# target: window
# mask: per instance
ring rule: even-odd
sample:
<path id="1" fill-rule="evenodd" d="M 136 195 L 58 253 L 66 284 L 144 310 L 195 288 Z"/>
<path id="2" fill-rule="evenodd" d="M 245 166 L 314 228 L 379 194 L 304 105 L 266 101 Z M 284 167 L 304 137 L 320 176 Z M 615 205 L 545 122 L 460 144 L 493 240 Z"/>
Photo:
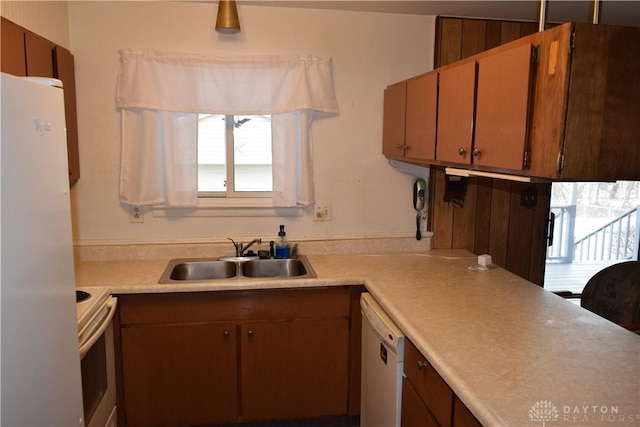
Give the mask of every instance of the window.
<path id="1" fill-rule="evenodd" d="M 569 298 L 578 298 L 589 279 L 599 271 L 613 264 L 638 259 L 640 244 L 640 181 L 618 181 L 614 182 L 556 182 L 552 183 L 551 212 L 554 216 L 553 245 L 548 248 L 545 272 L 545 288 L 552 291 L 563 291 Z"/>
<path id="2" fill-rule="evenodd" d="M 297 211 L 314 203 L 311 134 L 311 125 L 314 113 L 339 114 L 333 82 L 331 59 L 297 55 L 236 57 L 228 58 L 207 54 L 198 54 L 152 50 L 121 49 L 121 66 L 117 87 L 117 106 L 122 112 L 122 152 L 120 182 L 120 203 L 136 206 L 158 206 L 197 209 L 206 204 L 207 208 L 231 209 L 235 206 L 268 206 L 273 209 L 292 208 Z M 233 114 L 225 127 L 224 145 L 218 138 L 218 147 L 224 147 L 225 156 L 206 160 L 207 155 L 201 154 L 203 162 L 201 184 L 199 189 L 198 136 L 198 113 L 223 112 Z M 258 151 L 249 150 L 251 137 L 239 135 L 264 119 L 271 120 L 272 135 L 271 150 L 265 145 Z M 200 196 L 206 192 L 213 196 L 205 200 Z"/>
<path id="3" fill-rule="evenodd" d="M 272 160 L 271 117 L 267 115 L 236 115 L 198 114 L 198 197 L 271 197 L 272 187 Z"/>

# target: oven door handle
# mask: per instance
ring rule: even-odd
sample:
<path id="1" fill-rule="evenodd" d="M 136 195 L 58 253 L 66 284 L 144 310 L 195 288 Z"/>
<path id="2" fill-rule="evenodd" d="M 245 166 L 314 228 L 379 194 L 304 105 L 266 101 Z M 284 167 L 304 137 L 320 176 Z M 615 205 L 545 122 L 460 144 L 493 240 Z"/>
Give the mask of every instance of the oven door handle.
<path id="1" fill-rule="evenodd" d="M 80 342 L 79 352 L 81 360 L 95 343 L 99 339 L 109 326 L 115 314 L 117 303 L 117 298 L 111 298 L 105 305 L 105 308 L 99 310 L 95 317 L 88 322 L 89 326 L 86 329 L 93 328 L 89 333 L 88 337 L 82 342 Z"/>

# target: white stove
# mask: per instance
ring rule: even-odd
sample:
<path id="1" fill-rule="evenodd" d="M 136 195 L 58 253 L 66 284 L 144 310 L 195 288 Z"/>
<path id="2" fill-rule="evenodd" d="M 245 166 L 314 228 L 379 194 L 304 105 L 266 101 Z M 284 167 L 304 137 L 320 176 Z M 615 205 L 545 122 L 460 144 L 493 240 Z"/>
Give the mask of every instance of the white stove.
<path id="1" fill-rule="evenodd" d="M 115 383 L 115 368 L 113 318 L 115 314 L 117 305 L 117 298 L 111 296 L 109 287 L 84 287 L 76 289 L 79 352 L 81 360 L 82 387 L 84 408 L 84 425 L 88 427 L 115 427 L 117 423 L 117 417 Z"/>
<path id="2" fill-rule="evenodd" d="M 76 289 L 77 301 L 76 305 L 77 309 L 78 331 L 82 330 L 84 327 L 98 310 L 102 307 L 110 295 L 110 289 L 106 287 L 80 287 Z"/>

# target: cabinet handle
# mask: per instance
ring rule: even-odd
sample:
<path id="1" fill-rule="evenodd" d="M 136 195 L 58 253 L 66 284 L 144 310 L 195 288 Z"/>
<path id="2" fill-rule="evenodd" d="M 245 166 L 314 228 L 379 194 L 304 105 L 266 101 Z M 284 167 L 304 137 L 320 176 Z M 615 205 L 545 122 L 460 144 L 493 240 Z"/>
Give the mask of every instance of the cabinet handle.
<path id="1" fill-rule="evenodd" d="M 418 360 L 417 364 L 418 368 L 419 369 L 421 370 L 427 367 L 427 363 L 425 362 L 420 361 L 422 360 Z"/>
<path id="2" fill-rule="evenodd" d="M 226 329 L 223 333 L 223 337 L 227 338 L 227 337 L 231 336 L 230 335 L 229 331 L 226 331 Z"/>
<path id="3" fill-rule="evenodd" d="M 400 144 L 397 144 L 396 147 L 397 150 L 403 150 L 404 146 Z"/>
<path id="4" fill-rule="evenodd" d="M 477 148 L 476 147 L 473 151 L 473 156 L 476 157 L 480 157 L 481 153 L 481 151 Z"/>
<path id="5" fill-rule="evenodd" d="M 467 151 L 463 148 L 461 146 L 458 150 L 458 153 L 459 155 L 464 157 L 465 156 Z"/>
<path id="6" fill-rule="evenodd" d="M 254 331 L 250 330 L 247 332 L 247 334 L 249 337 L 253 337 L 254 335 Z"/>

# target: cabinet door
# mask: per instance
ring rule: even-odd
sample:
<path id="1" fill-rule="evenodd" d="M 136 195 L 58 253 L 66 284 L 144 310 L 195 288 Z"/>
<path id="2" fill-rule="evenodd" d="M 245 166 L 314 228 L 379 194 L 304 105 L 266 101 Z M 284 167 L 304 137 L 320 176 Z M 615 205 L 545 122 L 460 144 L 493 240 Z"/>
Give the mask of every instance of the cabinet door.
<path id="1" fill-rule="evenodd" d="M 236 350 L 236 326 L 229 324 L 166 324 L 162 325 L 145 325 L 126 327 L 121 330 L 123 382 L 126 425 L 133 427 L 185 426 L 237 421 L 237 373 Z"/>
<path id="2" fill-rule="evenodd" d="M 406 101 L 406 118 L 405 143 L 406 147 L 405 154 L 408 157 L 429 160 L 435 159 L 436 136 L 437 102 L 438 86 L 438 72 L 432 72 L 418 77 L 407 82 Z"/>
<path id="3" fill-rule="evenodd" d="M 405 142 L 405 122 L 406 100 L 406 82 L 401 82 L 387 87 L 384 92 L 383 134 L 383 142 L 382 151 L 384 155 L 393 157 L 404 156 Z"/>
<path id="4" fill-rule="evenodd" d="M 301 418 L 346 414 L 348 398 L 349 334 L 349 322 L 347 318 L 277 321 L 245 324 L 241 328 L 241 395 L 242 419 L 246 421 L 253 420 Z"/>
<path id="5" fill-rule="evenodd" d="M 477 66 L 476 62 L 468 62 L 463 64 L 453 66 L 445 69 L 440 72 L 438 107 L 438 122 L 436 159 L 440 161 L 457 163 L 470 164 L 471 158 L 474 118 L 476 71 Z"/>
<path id="6" fill-rule="evenodd" d="M 55 45 L 42 37 L 28 31 L 25 31 L 25 38 L 26 62 L 26 71 L 28 76 L 49 77 L 53 77 L 53 49 Z"/>
<path id="7" fill-rule="evenodd" d="M 454 402 L 454 406 L 453 427 L 482 427 L 482 425 L 469 410 L 459 398 L 455 395 Z"/>
<path id="8" fill-rule="evenodd" d="M 24 37 L 24 29 L 16 24 L 2 17 L 1 22 L 1 47 L 0 52 L 1 56 L 0 63 L 2 72 L 19 76 L 26 76 L 26 63 Z"/>
<path id="9" fill-rule="evenodd" d="M 475 136 L 473 154 L 473 164 L 519 170 L 524 168 L 524 155 L 527 145 L 530 97 L 532 44 L 525 44 L 478 60 L 478 75 Z"/>
<path id="10" fill-rule="evenodd" d="M 69 174 L 69 180 L 71 186 L 76 183 L 80 176 L 77 121 L 76 95 L 75 84 L 74 57 L 68 50 L 57 45 L 54 49 L 54 76 L 63 82 L 64 91 L 65 114 L 67 134 L 67 147 Z"/>
<path id="11" fill-rule="evenodd" d="M 454 395 L 451 389 L 448 385 L 440 376 L 426 359 L 410 341 L 406 339 L 405 347 L 404 372 L 410 383 L 422 400 L 441 426 L 446 427 L 450 427 L 452 423 L 452 416 Z"/>
<path id="12" fill-rule="evenodd" d="M 439 424 L 422 400 L 421 400 L 416 391 L 410 384 L 406 377 L 403 378 L 402 391 L 401 418 L 401 427 L 440 427 Z"/>

